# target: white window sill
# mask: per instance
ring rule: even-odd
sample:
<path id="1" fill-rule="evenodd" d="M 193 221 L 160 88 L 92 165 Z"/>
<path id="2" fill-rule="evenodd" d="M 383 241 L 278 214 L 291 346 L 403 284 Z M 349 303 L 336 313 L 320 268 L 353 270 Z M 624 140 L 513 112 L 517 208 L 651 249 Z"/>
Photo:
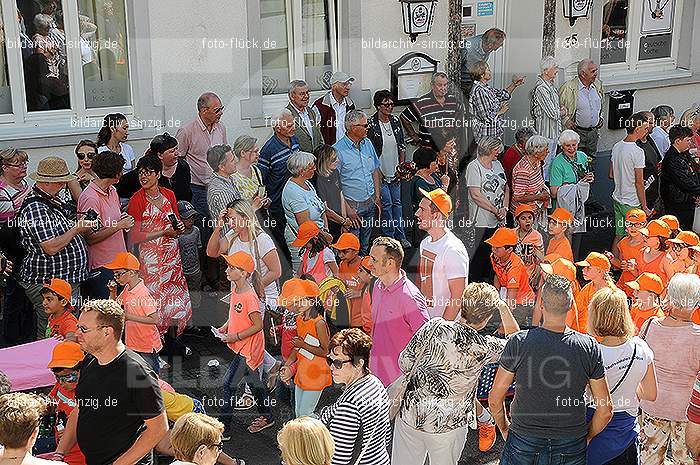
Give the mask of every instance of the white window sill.
<path id="1" fill-rule="evenodd" d="M 687 84 L 684 81 L 694 76 L 691 71 L 682 69 L 675 69 L 673 70 L 656 70 L 632 72 L 628 71 L 612 72 L 602 72 L 600 77 L 607 92 L 608 91 L 623 89 L 627 87 L 646 88 L 662 87 L 668 85 L 676 85 Z M 682 80 L 678 82 L 673 82 L 676 80 Z"/>

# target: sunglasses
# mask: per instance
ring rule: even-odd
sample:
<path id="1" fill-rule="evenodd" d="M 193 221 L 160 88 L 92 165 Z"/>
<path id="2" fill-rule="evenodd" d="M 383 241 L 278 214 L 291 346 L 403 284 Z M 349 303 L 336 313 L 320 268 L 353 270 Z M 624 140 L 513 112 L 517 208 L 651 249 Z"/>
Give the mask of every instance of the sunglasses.
<path id="1" fill-rule="evenodd" d="M 114 272 L 113 274 L 115 278 L 119 278 L 124 275 L 128 273 L 132 270 L 126 270 L 128 271 Z"/>
<path id="2" fill-rule="evenodd" d="M 90 332 L 97 329 L 108 327 L 109 326 L 103 325 L 101 325 L 94 328 L 88 328 L 79 324 L 78 323 L 77 328 L 82 334 L 84 334 Z"/>
<path id="3" fill-rule="evenodd" d="M 78 379 L 78 372 L 72 372 L 72 373 L 61 375 L 56 374 L 55 376 L 58 382 L 62 382 L 67 383 L 76 382 Z"/>
<path id="4" fill-rule="evenodd" d="M 214 112 L 217 114 L 223 113 L 225 106 L 220 106 L 222 107 L 214 108 Z"/>
<path id="5" fill-rule="evenodd" d="M 86 153 L 77 153 L 77 156 L 78 160 L 84 160 L 87 155 L 88 160 L 89 159 L 93 159 L 96 155 L 96 152 L 88 152 Z"/>
<path id="6" fill-rule="evenodd" d="M 342 369 L 344 365 L 344 364 L 353 362 L 351 361 L 353 360 L 346 360 L 334 359 L 331 357 L 326 357 L 326 360 L 329 366 L 330 366 L 337 369 Z"/>
<path id="7" fill-rule="evenodd" d="M 145 170 L 139 170 L 138 175 L 141 176 L 147 176 L 149 177 L 156 174 L 158 172 L 151 170 L 147 170 L 143 169 Z"/>

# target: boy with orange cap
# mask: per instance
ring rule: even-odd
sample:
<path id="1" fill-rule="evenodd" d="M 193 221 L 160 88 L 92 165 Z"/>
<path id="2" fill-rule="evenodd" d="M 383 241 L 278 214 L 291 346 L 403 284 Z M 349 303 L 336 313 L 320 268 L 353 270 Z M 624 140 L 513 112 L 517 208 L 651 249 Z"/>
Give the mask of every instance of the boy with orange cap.
<path id="1" fill-rule="evenodd" d="M 573 215 L 567 210 L 563 208 L 557 208 L 549 215 L 548 230 L 550 238 L 546 251 L 546 255 L 554 254 L 573 262 L 573 254 L 571 244 L 566 234 L 568 230 L 573 224 Z"/>
<path id="2" fill-rule="evenodd" d="M 491 238 L 484 241 L 492 247 L 491 262 L 495 272 L 494 285 L 502 294 L 505 288 L 505 300 L 519 324 L 529 327 L 535 302 L 535 296 L 529 281 L 527 270 L 520 257 L 513 251 L 518 242 L 516 230 L 502 227 L 497 229 Z"/>
<path id="3" fill-rule="evenodd" d="M 335 249 L 340 262 L 338 266 L 338 278 L 344 282 L 346 286 L 346 298 L 348 299 L 350 316 L 350 327 L 357 327 L 362 329 L 368 334 L 371 330 L 371 303 L 369 294 L 365 292 L 366 285 L 359 280 L 358 273 L 361 266 L 362 258 L 358 255 L 360 250 L 360 241 L 353 233 L 343 233 L 331 247 Z"/>
<path id="4" fill-rule="evenodd" d="M 157 327 L 158 319 L 158 305 L 139 275 L 140 263 L 137 257 L 127 252 L 118 252 L 113 261 L 103 266 L 108 269 L 113 271 L 114 280 L 108 283 L 110 299 L 115 300 L 123 306 L 125 313 L 125 345 L 139 354 L 158 375 L 160 366 L 159 352 L 163 347 Z M 122 291 L 117 297 L 117 284 L 123 287 Z"/>
<path id="5" fill-rule="evenodd" d="M 695 269 L 694 262 L 690 255 L 691 253 L 690 247 L 698 246 L 700 242 L 698 235 L 690 231 L 680 231 L 675 238 L 670 239 L 667 241 L 670 245 L 671 267 L 673 274 L 680 273 L 693 273 Z M 671 275 L 669 279 L 673 276 Z"/>
<path id="6" fill-rule="evenodd" d="M 48 322 L 46 330 L 46 337 L 56 337 L 62 340 L 76 341 L 77 319 L 71 312 L 73 308 L 71 304 L 71 299 L 72 289 L 69 283 L 61 279 L 54 278 L 47 284 L 45 284 L 41 292 L 42 298 L 42 304 L 45 312 L 48 316 Z"/>
<path id="7" fill-rule="evenodd" d="M 587 333 L 588 325 L 588 310 L 589 304 L 594 294 L 599 290 L 608 287 L 616 289 L 615 284 L 609 274 L 611 266 L 610 262 L 606 256 L 597 252 L 592 252 L 583 260 L 574 264 L 583 268 L 583 276 L 586 281 L 589 281 L 581 290 L 576 297 L 576 318 L 571 320 L 567 317 L 567 324 L 573 329 L 582 333 Z"/>
<path id="8" fill-rule="evenodd" d="M 329 276 L 338 276 L 338 268 L 333 253 L 327 246 L 328 244 L 322 236 L 320 229 L 316 223 L 308 219 L 300 225 L 297 234 L 296 239 L 292 242 L 291 246 L 302 248 L 302 256 L 300 266 L 296 274 L 297 277 L 306 274 L 310 274 L 319 283 Z"/>
<path id="9" fill-rule="evenodd" d="M 530 204 L 520 204 L 515 210 L 514 216 L 516 224 L 515 230 L 518 237 L 518 242 L 514 250 L 522 260 L 527 270 L 531 286 L 535 286 L 539 277 L 538 266 L 544 257 L 544 249 L 543 238 L 540 232 L 533 228 L 536 209 Z"/>
<path id="10" fill-rule="evenodd" d="M 274 425 L 269 404 L 266 400 L 267 391 L 260 378 L 259 371 L 263 363 L 265 348 L 262 317 L 260 310 L 260 300 L 262 296 L 258 295 L 250 284 L 249 277 L 256 272 L 254 259 L 250 254 L 240 251 L 230 255 L 222 255 L 227 264 L 226 277 L 234 284 L 230 296 L 228 320 L 218 329 L 220 339 L 234 352 L 234 357 L 229 366 L 223 380 L 224 404 L 221 409 L 221 414 L 225 417 L 230 417 L 235 400 L 236 389 L 241 380 L 245 379 L 251 389 L 260 416 L 255 419 L 248 427 L 249 433 L 257 433 Z M 231 438 L 230 418 L 225 421 L 224 441 Z"/>
<path id="11" fill-rule="evenodd" d="M 620 241 L 613 245 L 613 251 L 604 253 L 610 262 L 612 266 L 623 271 L 616 285 L 626 293 L 628 297 L 633 297 L 633 290 L 626 283 L 633 280 L 635 276 L 633 272 L 636 268 L 637 264 L 637 260 L 645 245 L 644 236 L 639 232 L 646 225 L 647 219 L 646 213 L 640 209 L 630 209 L 625 216 L 625 226 L 626 234 Z"/>
<path id="12" fill-rule="evenodd" d="M 654 316 L 663 317 L 664 314 L 660 306 L 660 297 L 664 291 L 664 285 L 661 279 L 658 275 L 651 273 L 642 273 L 635 281 L 631 281 L 626 283 L 634 292 L 635 301 L 630 308 L 630 313 L 637 329 L 637 335 L 645 321 Z"/>
<path id="13" fill-rule="evenodd" d="M 69 418 L 76 405 L 76 394 L 75 390 L 77 386 L 81 367 L 85 356 L 78 343 L 71 341 L 63 341 L 56 345 L 52 352 L 52 357 L 47 367 L 54 373 L 57 381 L 53 388 L 48 395 L 55 409 L 56 419 L 54 426 L 55 444 L 59 444 Z M 53 455 L 53 459 L 71 465 L 86 465 L 86 460 L 76 441 L 76 443 L 65 456 L 59 453 Z"/>

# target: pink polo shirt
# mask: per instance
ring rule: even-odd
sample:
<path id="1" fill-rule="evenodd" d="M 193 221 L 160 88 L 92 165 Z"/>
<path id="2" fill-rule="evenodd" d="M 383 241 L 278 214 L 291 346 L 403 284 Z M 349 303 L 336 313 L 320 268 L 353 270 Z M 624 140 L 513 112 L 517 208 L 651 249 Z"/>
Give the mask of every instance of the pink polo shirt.
<path id="1" fill-rule="evenodd" d="M 372 333 L 373 344 L 370 355 L 370 371 L 380 379 L 385 386 L 389 385 L 401 375 L 398 360 L 399 356 L 415 333 L 429 318 L 424 297 L 416 286 L 406 278 L 405 272 L 401 270 L 400 278 L 393 285 L 385 286 L 380 280 L 376 281 L 372 297 L 372 319 L 374 323 Z"/>
<path id="2" fill-rule="evenodd" d="M 83 192 L 80 195 L 78 201 L 78 211 L 84 212 L 91 208 L 98 213 L 102 227 L 114 226 L 119 221 L 121 216 L 119 196 L 114 186 L 110 186 L 106 192 L 97 186 L 94 182 L 90 182 Z M 124 233 L 120 230 L 98 243 L 88 246 L 89 269 L 92 270 L 103 266 L 111 262 L 117 253 L 126 251 Z"/>
<path id="3" fill-rule="evenodd" d="M 199 115 L 197 118 L 179 129 L 176 134 L 180 156 L 185 158 L 190 167 L 192 184 L 201 186 L 205 186 L 209 184 L 212 174 L 212 170 L 207 161 L 207 151 L 213 146 L 227 143 L 226 129 L 220 122 L 213 125 L 211 133 L 206 128 Z"/>

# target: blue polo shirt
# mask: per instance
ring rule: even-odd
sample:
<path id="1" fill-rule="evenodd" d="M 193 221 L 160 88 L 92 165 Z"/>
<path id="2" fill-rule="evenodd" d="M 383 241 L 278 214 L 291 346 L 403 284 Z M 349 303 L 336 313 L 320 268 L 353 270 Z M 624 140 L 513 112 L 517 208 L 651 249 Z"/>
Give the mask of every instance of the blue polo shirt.
<path id="1" fill-rule="evenodd" d="M 342 191 L 345 197 L 356 202 L 362 202 L 372 198 L 375 194 L 375 190 L 373 176 L 373 171 L 380 169 L 380 163 L 372 143 L 367 137 L 360 142 L 359 148 L 346 136 L 332 146 L 336 149 L 338 156 L 338 170 L 340 174 Z"/>
<path id="2" fill-rule="evenodd" d="M 281 198 L 283 189 L 287 181 L 291 176 L 287 168 L 287 160 L 291 154 L 300 150 L 299 145 L 295 136 L 291 137 L 290 146 L 285 145 L 274 133 L 260 150 L 260 154 L 257 166 L 260 170 L 263 184 L 265 185 L 267 194 L 271 201 L 270 210 L 273 213 L 282 214 L 283 210 Z"/>

